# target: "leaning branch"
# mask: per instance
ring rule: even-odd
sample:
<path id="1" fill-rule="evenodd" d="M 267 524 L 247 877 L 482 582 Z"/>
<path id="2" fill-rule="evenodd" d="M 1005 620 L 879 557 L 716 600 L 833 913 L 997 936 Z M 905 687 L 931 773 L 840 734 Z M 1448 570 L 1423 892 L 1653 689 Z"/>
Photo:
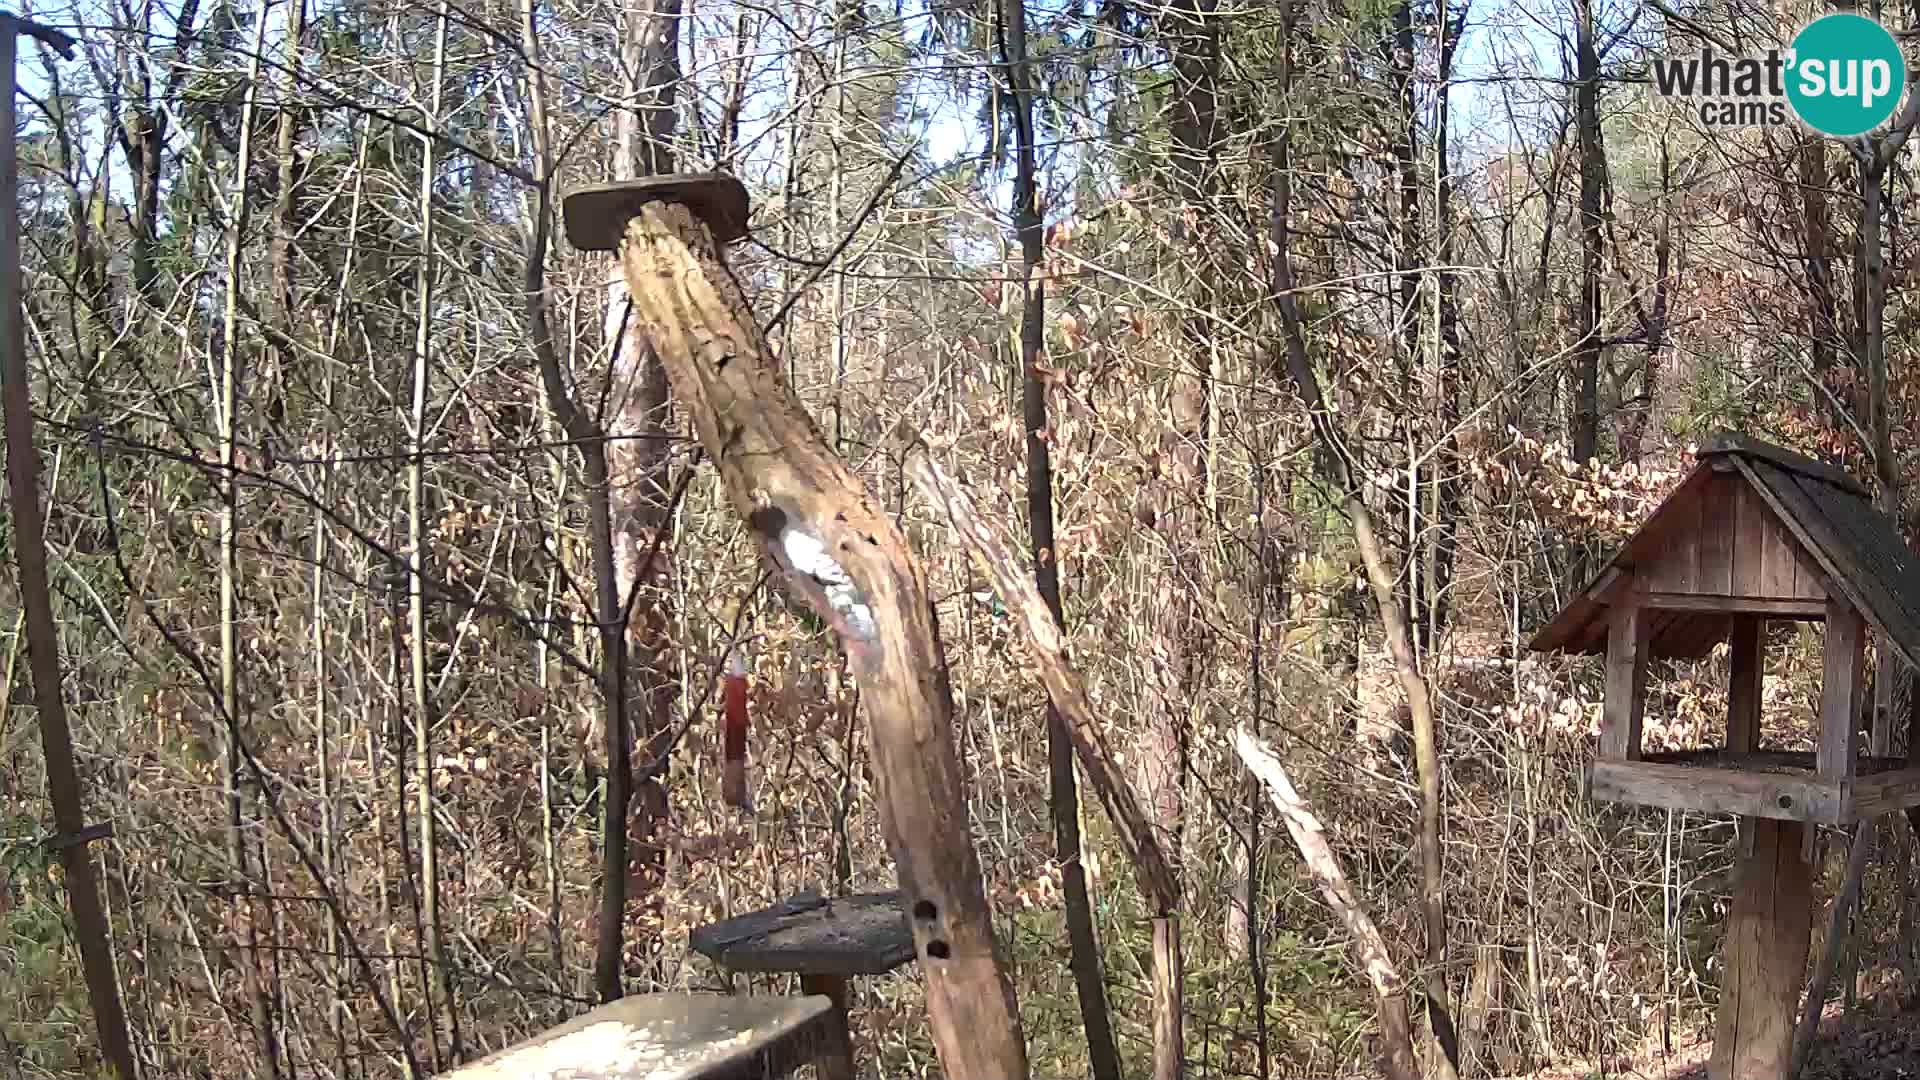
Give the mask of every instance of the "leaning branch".
<path id="1" fill-rule="evenodd" d="M 1155 917 L 1163 917 L 1176 909 L 1179 893 L 1174 873 L 1133 790 L 1106 743 L 1105 731 L 1095 718 L 1083 681 L 1067 660 L 1060 628 L 1016 554 L 1006 531 L 982 517 L 963 488 L 923 454 L 914 456 L 907 466 L 908 476 L 944 513 L 1010 613 L 1037 663 L 1049 694 L 1068 725 L 1076 755 L 1114 825 L 1137 876 L 1140 889 L 1153 905 Z"/>
<path id="2" fill-rule="evenodd" d="M 1292 785 L 1282 763 L 1264 742 L 1253 737 L 1242 728 L 1234 733 L 1234 747 L 1241 760 L 1266 789 L 1328 905 L 1346 927 L 1376 1000 L 1381 1030 L 1383 1072 L 1392 1080 L 1417 1080 L 1419 1074 L 1412 1047 L 1411 1028 L 1404 982 L 1394 967 L 1381 934 L 1356 897 L 1324 834 L 1324 827 Z"/>

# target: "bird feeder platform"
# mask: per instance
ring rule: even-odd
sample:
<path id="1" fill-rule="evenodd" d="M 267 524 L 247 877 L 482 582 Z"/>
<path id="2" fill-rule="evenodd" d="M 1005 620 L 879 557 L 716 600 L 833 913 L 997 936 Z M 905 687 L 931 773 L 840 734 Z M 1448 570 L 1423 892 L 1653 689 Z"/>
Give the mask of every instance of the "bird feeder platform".
<path id="1" fill-rule="evenodd" d="M 768 907 L 693 930 L 690 947 L 731 972 L 798 973 L 803 993 L 827 996 L 833 1003 L 828 1038 L 821 1045 L 815 1069 L 823 1080 L 849 1080 L 856 1075 L 847 1016 L 850 977 L 887 974 L 913 960 L 917 951 L 899 892 L 882 892 L 828 899 L 816 893 L 803 894 Z"/>
<path id="2" fill-rule="evenodd" d="M 1868 755 L 1862 755 L 1863 651 L 1870 630 L 1877 641 L 1880 678 L 1891 681 L 1895 663 L 1920 664 L 1920 566 L 1891 520 L 1873 506 L 1864 487 L 1836 466 L 1729 432 L 1706 442 L 1695 468 L 1594 579 L 1537 633 L 1530 645 L 1536 651 L 1605 655 L 1605 681 L 1598 754 L 1587 773 L 1587 789 L 1596 801 L 1738 815 L 1742 840 L 1735 865 L 1716 1039 L 1708 1074 L 1714 1080 L 1785 1080 L 1790 1071 L 1795 1009 L 1804 980 L 1811 928 L 1811 825 L 1848 826 L 1920 804 L 1920 768 L 1910 768 L 1920 713 L 1908 713 L 1908 758 L 1894 758 L 1891 709 L 1875 710 Z M 1650 659 L 1699 659 L 1725 642 L 1730 670 L 1725 743 L 1718 747 L 1680 753 L 1644 753 L 1641 736 L 1647 669 Z M 1762 715 L 1765 633 L 1769 621 L 1823 622 L 1824 643 L 1814 751 L 1796 752 L 1763 746 Z"/>
<path id="3" fill-rule="evenodd" d="M 1912 795 L 1920 770 L 1907 769 L 1904 759 L 1862 756 L 1855 759 L 1852 783 L 1821 777 L 1813 752 L 1703 750 L 1644 755 L 1636 761 L 1596 760 L 1588 770 L 1590 795 L 1600 801 L 1733 814 L 1749 817 L 1848 826 L 1913 804 Z"/>
<path id="4" fill-rule="evenodd" d="M 710 994 L 662 993 L 626 997 L 593 1009 L 561 1025 L 482 1060 L 445 1074 L 445 1080 L 775 1080 L 788 1076 L 811 1057 L 818 1043 L 830 1035 L 832 1003 L 824 997 L 763 997 Z"/>

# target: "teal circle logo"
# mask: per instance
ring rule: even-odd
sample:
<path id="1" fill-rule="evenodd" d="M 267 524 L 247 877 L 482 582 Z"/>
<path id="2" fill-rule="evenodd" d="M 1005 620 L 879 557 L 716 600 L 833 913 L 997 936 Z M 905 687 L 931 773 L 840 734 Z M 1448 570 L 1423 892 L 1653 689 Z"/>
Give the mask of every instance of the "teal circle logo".
<path id="1" fill-rule="evenodd" d="M 1876 20 L 1853 14 L 1830 14 L 1808 24 L 1795 38 L 1786 91 L 1792 107 L 1805 124 L 1824 135 L 1843 138 L 1862 135 L 1887 122 L 1899 104 L 1906 86 L 1906 65 L 1899 46 L 1892 34 Z"/>

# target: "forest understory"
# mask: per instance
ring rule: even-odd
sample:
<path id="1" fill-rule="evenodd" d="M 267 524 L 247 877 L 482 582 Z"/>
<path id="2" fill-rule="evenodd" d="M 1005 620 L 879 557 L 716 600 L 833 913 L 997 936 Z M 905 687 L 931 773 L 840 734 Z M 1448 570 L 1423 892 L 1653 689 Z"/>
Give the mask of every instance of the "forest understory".
<path id="1" fill-rule="evenodd" d="M 473 1061 L 619 995 L 695 988 L 794 994 L 793 979 L 726 976 L 687 948 L 692 929 L 812 890 L 835 896 L 900 886 L 899 828 L 960 837 L 979 865 L 939 916 L 991 931 L 960 941 L 1000 1019 L 971 1032 L 920 964 L 853 983 L 852 1031 L 863 1077 L 944 1077 L 963 1054 L 1001 1054 L 1002 1079 L 1702 1076 L 1722 980 L 1735 819 L 1596 802 L 1582 779 L 1599 743 L 1604 664 L 1527 645 L 1683 479 L 1711 434 L 1730 429 L 1837 464 L 1913 542 L 1920 537 L 1920 395 L 1912 109 L 1847 143 L 1798 127 L 1710 128 L 1647 85 L 1654 55 L 1788 40 L 1813 6 L 1485 0 L 942 0 L 932 3 L 639 0 L 36 0 L 18 13 L 74 37 L 74 58 L 21 38 L 15 101 L 24 348 L 59 679 L 36 686 L 14 502 L 0 541 L 0 1077 L 418 1078 Z M 876 691 L 874 650 L 832 580 L 780 572 L 741 468 L 708 439 L 736 382 L 755 422 L 814 438 L 912 571 L 892 579 L 928 677 Z M 661 332 L 614 256 L 570 244 L 561 201 L 587 185 L 681 172 L 734 175 L 752 198 L 746 238 L 692 260 L 751 317 L 731 341 Z M 1864 875 L 1805 1077 L 1920 1076 L 1920 845 L 1893 813 Z M 1717 747 L 1727 738 L 1729 650 L 1650 664 L 1643 737 L 1649 752 Z M 1773 622 L 1759 697 L 1768 748 L 1815 748 L 1822 627 Z M 61 796 L 112 833 L 84 844 L 103 912 L 78 919 L 52 807 Z M 1020 604 L 921 471 L 931 461 L 1014 546 Z M 1862 709 L 1889 708 L 1905 755 L 1910 674 L 1872 642 Z M 1847 834 L 1822 828 L 1813 884 L 1814 959 L 1845 877 Z M 107 1034 L 81 960 L 107 957 L 126 1022 Z M 1249 767 L 1240 735 L 1281 763 L 1312 830 Z M 42 747 L 52 698 L 71 726 L 72 783 Z M 923 775 L 949 785 L 916 825 L 898 812 Z M 912 689 L 933 711 L 888 710 Z"/>

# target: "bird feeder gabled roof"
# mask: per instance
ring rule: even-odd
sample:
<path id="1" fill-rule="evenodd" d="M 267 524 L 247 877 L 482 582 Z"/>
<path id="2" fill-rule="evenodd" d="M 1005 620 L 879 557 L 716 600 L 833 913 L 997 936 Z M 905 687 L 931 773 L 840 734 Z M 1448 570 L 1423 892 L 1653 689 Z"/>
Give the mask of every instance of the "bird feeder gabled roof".
<path id="1" fill-rule="evenodd" d="M 1818 618 L 1819 606 L 1830 600 L 1852 607 L 1910 663 L 1920 667 L 1920 562 L 1903 541 L 1894 523 L 1871 504 L 1866 488 L 1835 466 L 1735 433 L 1721 433 L 1701 447 L 1695 469 L 1588 584 L 1528 644 L 1534 651 L 1597 654 L 1606 651 L 1610 607 L 1640 593 L 1651 596 L 1649 656 L 1700 658 L 1724 637 L 1734 612 L 1767 613 L 1786 618 Z"/>

